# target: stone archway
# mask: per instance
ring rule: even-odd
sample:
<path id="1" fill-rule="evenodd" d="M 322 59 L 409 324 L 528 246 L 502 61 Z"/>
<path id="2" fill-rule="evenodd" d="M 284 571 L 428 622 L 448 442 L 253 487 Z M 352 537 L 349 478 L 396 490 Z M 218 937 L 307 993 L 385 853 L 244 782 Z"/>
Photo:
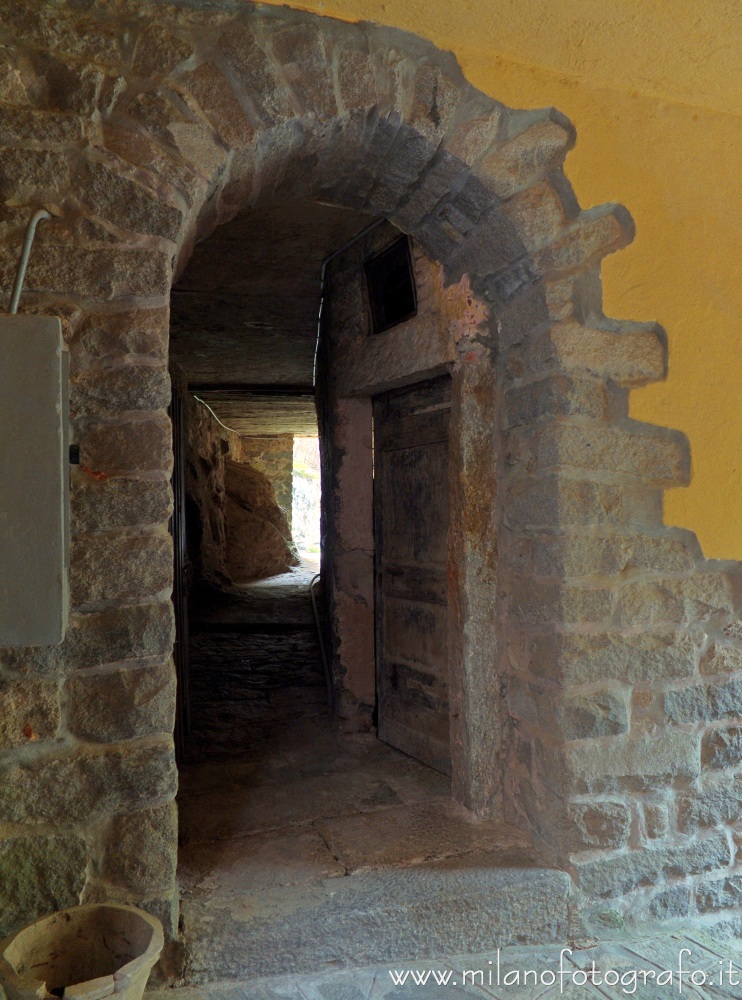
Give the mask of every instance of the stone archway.
<path id="1" fill-rule="evenodd" d="M 455 331 L 455 429 L 461 461 L 453 532 L 459 557 L 452 583 L 458 617 L 455 690 L 455 795 L 475 814 L 502 807 L 572 870 L 587 899 L 619 897 L 642 914 L 659 894 L 647 882 L 710 871 L 723 881 L 732 866 L 726 825 L 737 816 L 732 806 L 715 811 L 706 799 L 739 755 L 723 694 L 729 673 L 742 669 L 731 566 L 704 563 L 693 536 L 661 525 L 661 490 L 688 481 L 690 460 L 682 436 L 628 419 L 627 391 L 665 375 L 663 332 L 655 325 L 609 321 L 600 306 L 599 260 L 628 243 L 633 232 L 628 214 L 616 205 L 581 211 L 561 170 L 575 133 L 558 111 L 511 111 L 467 85 L 452 57 L 405 33 L 268 8 L 199 12 L 177 4 L 122 13 L 41 4 L 32 10 L 6 5 L 3 31 L 11 51 L 1 132 L 8 214 L 2 251 L 3 283 L 9 288 L 20 229 L 32 205 L 50 207 L 59 219 L 41 235 L 31 262 L 22 308 L 62 315 L 72 361 L 73 428 L 84 468 L 73 473 L 73 622 L 61 647 L 1 653 L 14 707 L 33 718 L 34 745 L 12 730 L 0 819 L 14 825 L 2 845 L 10 859 L 57 857 L 62 877 L 41 878 L 39 894 L 7 906 L 9 928 L 30 912 L 78 898 L 127 897 L 172 917 L 175 833 L 173 799 L 170 555 L 166 526 L 171 448 L 167 407 L 167 296 L 194 243 L 247 206 L 284 194 L 366 210 L 408 232 L 444 270 L 447 282 L 468 281 L 472 310 Z"/>

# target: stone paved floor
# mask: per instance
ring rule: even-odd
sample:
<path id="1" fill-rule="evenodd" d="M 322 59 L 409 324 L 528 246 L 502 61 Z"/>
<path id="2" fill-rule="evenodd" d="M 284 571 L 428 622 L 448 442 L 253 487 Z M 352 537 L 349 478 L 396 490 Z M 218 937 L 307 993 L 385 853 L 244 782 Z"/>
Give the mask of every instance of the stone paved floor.
<path id="1" fill-rule="evenodd" d="M 148 993 L 148 1000 L 452 1000 L 456 997 L 503 1000 L 556 1000 L 557 996 L 617 999 L 632 995 L 653 1000 L 682 996 L 698 1000 L 741 1000 L 742 966 L 737 943 L 718 943 L 695 927 L 680 935 L 616 943 L 578 943 L 566 960 L 564 986 L 549 979 L 559 968 L 560 946 L 504 947 L 499 954 L 500 980 L 496 974 L 498 953 L 488 953 L 473 939 L 507 941 L 507 917 L 500 918 L 500 902 L 488 900 L 489 884 L 468 928 L 461 936 L 477 954 L 443 953 L 438 961 L 417 965 L 371 959 L 375 943 L 358 934 L 358 922 L 368 918 L 372 933 L 380 927 L 378 948 L 396 947 L 396 927 L 384 927 L 385 912 L 332 911 L 337 890 L 361 882 L 388 879 L 393 894 L 411 871 L 417 883 L 443 870 L 446 878 L 474 865 L 477 877 L 489 878 L 493 870 L 513 877 L 509 898 L 524 896 L 524 911 L 534 910 L 527 878 L 546 878 L 547 891 L 535 896 L 542 927 L 547 927 L 552 906 L 550 888 L 567 876 L 538 867 L 539 860 L 515 831 L 496 823 L 470 825 L 450 802 L 448 779 L 366 735 L 342 735 L 321 714 L 273 734 L 241 759 L 206 763 L 183 771 L 181 790 L 181 904 L 188 957 L 186 986 Z M 398 953 L 437 954 L 436 950 L 415 949 L 420 899 L 412 895 L 413 916 Z M 678 991 L 678 962 L 681 948 L 690 948 L 683 965 L 697 974 Z M 555 934 L 559 916 L 548 934 L 531 940 L 568 940 L 569 930 Z M 274 927 L 264 945 L 256 941 L 256 932 L 273 919 Z M 594 984 L 579 974 L 594 963 L 597 973 Z M 462 983 L 463 970 L 481 971 L 475 982 Z M 514 979 L 517 970 L 532 972 L 527 985 Z M 358 950 L 331 939 L 347 933 Z M 445 917 L 448 903 L 439 901 L 433 919 Z M 314 915 L 314 927 L 302 922 L 302 906 Z M 409 974 L 397 985 L 389 973 Z"/>
<path id="2" fill-rule="evenodd" d="M 519 832 L 496 822 L 470 824 L 451 801 L 449 779 L 382 743 L 371 734 L 340 734 L 325 715 L 301 720 L 256 745 L 253 754 L 237 759 L 203 763 L 182 771 L 180 796 L 181 851 L 180 855 L 181 909 L 187 952 L 187 982 L 195 984 L 254 973 L 266 975 L 290 971 L 299 955 L 309 968 L 370 963 L 386 956 L 399 946 L 412 955 L 422 944 L 416 914 L 428 913 L 432 935 L 447 924 L 449 937 L 459 918 L 448 913 L 446 898 L 466 894 L 464 919 L 476 923 L 481 941 L 509 940 L 501 922 L 517 909 L 537 928 L 566 926 L 568 879 L 562 872 L 547 871 Z M 494 937 L 493 920 L 500 924 Z"/>
<path id="3" fill-rule="evenodd" d="M 589 998 L 596 1000 L 622 1000 L 629 995 L 651 1000 L 670 1000 L 681 995 L 696 1000 L 738 1000 L 742 995 L 742 955 L 739 942 L 719 942 L 691 930 L 687 933 L 628 941 L 579 946 L 575 944 L 571 955 L 564 955 L 564 979 L 559 980 L 560 946 L 513 947 L 489 954 L 442 957 L 439 961 L 414 965 L 381 965 L 355 970 L 337 970 L 315 975 L 298 970 L 295 974 L 236 982 L 219 982 L 204 986 L 159 991 L 147 994 L 147 1000 L 416 1000 L 455 1000 L 466 997 L 495 1000 L 547 1000 Z M 482 971 L 481 982 L 462 984 L 463 971 Z M 390 973 L 408 974 L 403 985 L 395 985 Z M 681 949 L 691 951 L 682 956 L 682 991 L 678 974 Z M 594 969 L 595 973 L 593 984 L 585 975 Z M 435 983 L 433 972 L 445 983 Z M 528 984 L 524 985 L 524 975 L 529 971 Z M 540 981 L 533 986 L 534 972 Z"/>

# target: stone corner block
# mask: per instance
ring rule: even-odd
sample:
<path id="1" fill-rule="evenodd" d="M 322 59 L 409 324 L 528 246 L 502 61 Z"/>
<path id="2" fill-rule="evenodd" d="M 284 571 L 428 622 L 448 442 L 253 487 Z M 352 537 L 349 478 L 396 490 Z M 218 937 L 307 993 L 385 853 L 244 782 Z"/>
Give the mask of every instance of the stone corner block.
<path id="1" fill-rule="evenodd" d="M 102 872 L 104 878 L 115 882 L 129 891 L 151 896 L 165 894 L 174 888 L 177 859 L 177 808 L 173 800 L 160 805 L 124 815 L 114 817 L 110 822 L 105 843 Z"/>

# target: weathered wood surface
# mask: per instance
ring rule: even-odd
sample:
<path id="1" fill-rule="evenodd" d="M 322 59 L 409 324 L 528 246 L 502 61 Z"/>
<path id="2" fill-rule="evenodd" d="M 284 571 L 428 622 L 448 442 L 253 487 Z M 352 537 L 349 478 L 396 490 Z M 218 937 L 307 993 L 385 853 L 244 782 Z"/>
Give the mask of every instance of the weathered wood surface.
<path id="1" fill-rule="evenodd" d="M 376 611 L 377 679 L 380 738 L 416 758 L 444 772 L 450 774 L 447 638 L 448 621 L 446 572 L 449 511 L 448 484 L 448 449 L 451 379 L 446 376 L 380 395 L 374 400 L 376 579 Z"/>

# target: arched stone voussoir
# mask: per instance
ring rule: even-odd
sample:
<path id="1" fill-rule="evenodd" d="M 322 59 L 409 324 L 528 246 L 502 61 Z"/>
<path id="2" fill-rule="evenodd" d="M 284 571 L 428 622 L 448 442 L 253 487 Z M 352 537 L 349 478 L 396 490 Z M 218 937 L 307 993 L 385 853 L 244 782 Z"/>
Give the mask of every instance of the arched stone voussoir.
<path id="1" fill-rule="evenodd" d="M 121 162 L 121 171 L 125 173 L 132 171 L 143 183 L 162 194 L 166 200 L 182 199 L 184 204 L 191 206 L 206 186 L 206 181 L 192 165 L 188 163 L 171 148 L 151 135 L 145 135 L 130 123 L 118 122 L 104 125 L 102 129 L 102 145 L 98 149 L 105 149 L 107 155 Z"/>
<path id="2" fill-rule="evenodd" d="M 411 125 L 416 117 L 428 128 L 440 134 L 445 133 L 460 96 L 473 88 L 466 80 L 455 55 L 439 49 L 429 41 L 409 32 L 374 24 L 362 24 L 367 35 L 376 75 L 380 105 L 397 110 Z"/>
<path id="3" fill-rule="evenodd" d="M 294 118 L 298 112 L 293 96 L 280 65 L 271 53 L 268 35 L 264 29 L 262 21 L 249 15 L 244 15 L 225 25 L 215 39 L 212 57 L 222 68 L 234 86 L 238 97 L 246 98 L 261 123 L 266 126 Z"/>
<path id="4" fill-rule="evenodd" d="M 110 127 L 127 130 L 132 128 L 143 135 L 144 140 L 156 143 L 164 154 L 181 161 L 194 171 L 207 185 L 213 182 L 215 175 L 223 168 L 228 156 L 228 150 L 220 140 L 210 122 L 188 107 L 181 96 L 160 83 L 159 86 L 143 89 L 133 86 L 123 94 L 110 115 L 107 123 Z"/>
<path id="5" fill-rule="evenodd" d="M 497 292 L 493 297 L 508 298 L 521 280 L 536 280 L 548 273 L 537 261 L 537 251 L 543 251 L 559 242 L 580 216 L 568 184 L 564 190 L 547 179 L 538 180 L 532 187 L 521 190 L 504 201 L 500 201 L 479 178 L 469 175 L 460 191 L 451 198 L 444 198 L 436 208 L 434 215 L 441 226 L 459 246 L 445 262 L 454 277 L 466 273 L 482 276 L 488 273 L 505 283 L 506 293 Z"/>
<path id="6" fill-rule="evenodd" d="M 237 99 L 250 118 L 270 127 L 289 120 L 339 120 L 349 113 L 356 126 L 355 141 L 363 146 L 372 171 L 365 184 L 368 203 L 364 206 L 360 197 L 354 199 L 354 207 L 364 207 L 379 214 L 388 214 L 404 197 L 406 190 L 419 178 L 454 122 L 459 123 L 462 98 L 480 118 L 497 104 L 489 99 L 471 100 L 475 91 L 467 84 L 454 57 L 404 32 L 367 25 L 350 25 L 323 18 L 320 31 L 316 18 L 296 11 L 282 11 L 280 19 L 273 11 L 261 10 L 259 15 L 249 11 L 223 29 L 211 57 L 234 86 Z M 374 166 L 384 164 L 383 181 Z M 356 177 L 357 188 L 364 189 L 363 176 Z M 356 112 L 366 112 L 361 128 Z"/>
<path id="7" fill-rule="evenodd" d="M 202 61 L 194 68 L 188 67 L 171 80 L 171 85 L 184 99 L 187 105 L 201 114 L 218 135 L 225 146 L 230 149 L 240 148 L 250 143 L 255 135 L 256 127 L 247 102 L 240 101 L 234 89 L 221 70 L 213 61 Z"/>
<path id="8" fill-rule="evenodd" d="M 312 116 L 295 121 L 290 131 L 285 133 L 284 148 L 290 148 L 290 155 L 271 194 L 274 198 L 283 197 L 295 200 L 302 198 L 332 203 L 344 207 L 369 210 L 367 195 L 376 178 L 375 170 L 383 164 L 386 147 L 384 137 L 385 123 L 380 126 L 368 114 L 358 111 L 329 120 Z M 263 164 L 275 158 L 273 139 L 267 137 L 260 141 L 264 149 Z M 388 127 L 396 132 L 398 123 L 394 122 Z M 381 143 L 382 152 L 375 143 Z"/>
<path id="9" fill-rule="evenodd" d="M 517 191 L 530 186 L 537 180 L 561 169 L 567 154 L 576 142 L 576 130 L 567 117 L 553 107 L 534 111 L 510 112 L 496 141 L 480 158 L 477 164 L 477 172 L 499 198 L 508 198 Z"/>
<path id="10" fill-rule="evenodd" d="M 310 21 L 302 19 L 294 23 L 288 23 L 274 29 L 270 35 L 270 46 L 274 58 L 281 68 L 292 95 L 294 104 L 300 114 L 316 114 L 332 117 L 338 113 L 335 89 L 326 54 L 324 36 L 319 27 Z"/>
<path id="11" fill-rule="evenodd" d="M 417 67 L 411 90 L 409 107 L 405 109 L 405 120 L 412 128 L 432 141 L 439 141 L 446 135 L 452 123 L 462 95 L 468 88 L 463 79 L 455 81 L 445 74 L 441 67 L 430 62 L 425 62 Z"/>
<path id="12" fill-rule="evenodd" d="M 523 132 L 515 132 L 507 109 L 470 87 L 459 108 L 454 123 L 430 166 L 418 183 L 423 193 L 434 192 L 439 202 L 434 213 L 456 242 L 461 242 L 481 220 L 485 212 L 501 201 L 510 204 L 504 214 L 512 216 L 517 230 L 522 232 L 525 247 L 532 250 L 549 239 L 549 224 L 553 236 L 561 224 L 576 217 L 580 209 L 570 184 L 561 172 L 561 165 L 574 133 L 567 120 L 553 109 L 515 115 L 515 127 L 522 130 L 524 119 L 529 123 Z M 405 204 L 403 220 L 411 225 L 422 216 L 419 190 Z M 529 153 L 526 146 L 544 132 L 544 127 L 551 133 L 548 149 Z"/>
<path id="13" fill-rule="evenodd" d="M 131 49 L 131 68 L 139 78 L 166 77 L 179 67 L 192 61 L 196 50 L 196 41 L 193 34 L 186 29 L 179 28 L 175 31 L 171 26 L 155 21 L 146 21 L 139 24 L 137 33 Z"/>
<path id="14" fill-rule="evenodd" d="M 590 270 L 606 256 L 628 245 L 634 237 L 633 219 L 623 206 L 608 204 L 582 212 L 551 241 L 530 252 L 519 234 L 514 239 L 508 252 L 500 248 L 499 258 L 493 254 L 490 258 L 495 265 L 482 281 L 485 297 L 490 301 L 503 305 L 532 284 L 557 279 Z M 467 240 L 466 254 L 450 262 L 456 273 L 470 263 L 472 239 Z M 517 255 L 511 249 L 519 243 L 523 248 L 523 254 Z M 537 228 L 542 220 L 538 216 L 530 222 Z M 498 208 L 499 215 L 494 217 L 501 219 L 505 214 Z M 488 238 L 480 234 L 479 243 Z M 518 231 L 510 223 L 513 235 Z M 511 259 L 505 259 L 509 251 Z"/>
<path id="15" fill-rule="evenodd" d="M 535 266 L 540 276 L 568 273 L 591 267 L 593 263 L 623 248 L 633 241 L 635 230 L 633 220 L 628 210 L 620 204 L 604 204 L 580 213 L 571 226 L 563 232 L 557 240 L 534 252 L 533 257 Z"/>
<path id="16" fill-rule="evenodd" d="M 469 167 L 473 168 L 491 151 L 505 142 L 509 126 L 510 112 L 505 106 L 470 86 L 466 93 L 462 95 L 456 114 L 449 130 L 443 141 L 443 147 L 447 152 L 461 160 Z"/>
<path id="17" fill-rule="evenodd" d="M 517 192 L 501 204 L 501 212 L 511 223 L 528 251 L 532 253 L 552 243 L 560 237 L 568 225 L 574 222 L 579 215 L 579 210 L 569 185 L 554 184 L 552 179 L 545 178 L 528 187 Z"/>
<path id="18" fill-rule="evenodd" d="M 485 212 L 499 201 L 471 172 L 464 161 L 440 147 L 426 169 L 409 190 L 394 212 L 401 229 L 413 230 L 426 218 L 429 224 L 439 224 L 456 244 L 464 239 L 478 223 Z"/>
<path id="19" fill-rule="evenodd" d="M 394 112 L 410 124 L 420 124 L 429 130 L 444 134 L 460 102 L 460 94 L 473 89 L 466 82 L 454 55 L 436 49 L 432 44 L 412 34 L 368 23 L 350 24 L 325 20 L 326 48 L 336 90 L 337 104 L 340 114 L 361 110 L 368 112 L 375 108 L 382 114 Z"/>
<path id="20" fill-rule="evenodd" d="M 281 197 L 328 201 L 392 219 L 401 229 L 416 234 L 429 254 L 446 265 L 453 281 L 466 272 L 484 279 L 515 265 L 517 276 L 505 275 L 507 289 L 555 268 L 548 253 L 575 212 L 570 186 L 558 180 L 562 161 L 575 139 L 573 126 L 554 109 L 513 113 L 468 85 L 454 57 L 405 32 L 368 25 L 352 25 L 299 12 L 251 7 L 209 33 L 189 24 L 187 37 L 179 35 L 179 58 L 163 85 L 127 97 L 117 110 L 197 170 L 208 185 L 193 207 L 203 217 L 184 226 L 184 248 L 251 203 Z M 350 91 L 343 60 L 350 53 L 360 87 Z M 540 251 L 541 261 L 532 262 L 533 250 Z M 499 212 L 496 204 L 504 199 L 508 205 Z"/>
<path id="21" fill-rule="evenodd" d="M 403 125 L 398 132 L 391 149 L 381 164 L 374 184 L 368 194 L 364 208 L 377 215 L 391 216 L 400 203 L 416 186 L 431 163 L 437 151 L 437 144 L 408 125 Z"/>

